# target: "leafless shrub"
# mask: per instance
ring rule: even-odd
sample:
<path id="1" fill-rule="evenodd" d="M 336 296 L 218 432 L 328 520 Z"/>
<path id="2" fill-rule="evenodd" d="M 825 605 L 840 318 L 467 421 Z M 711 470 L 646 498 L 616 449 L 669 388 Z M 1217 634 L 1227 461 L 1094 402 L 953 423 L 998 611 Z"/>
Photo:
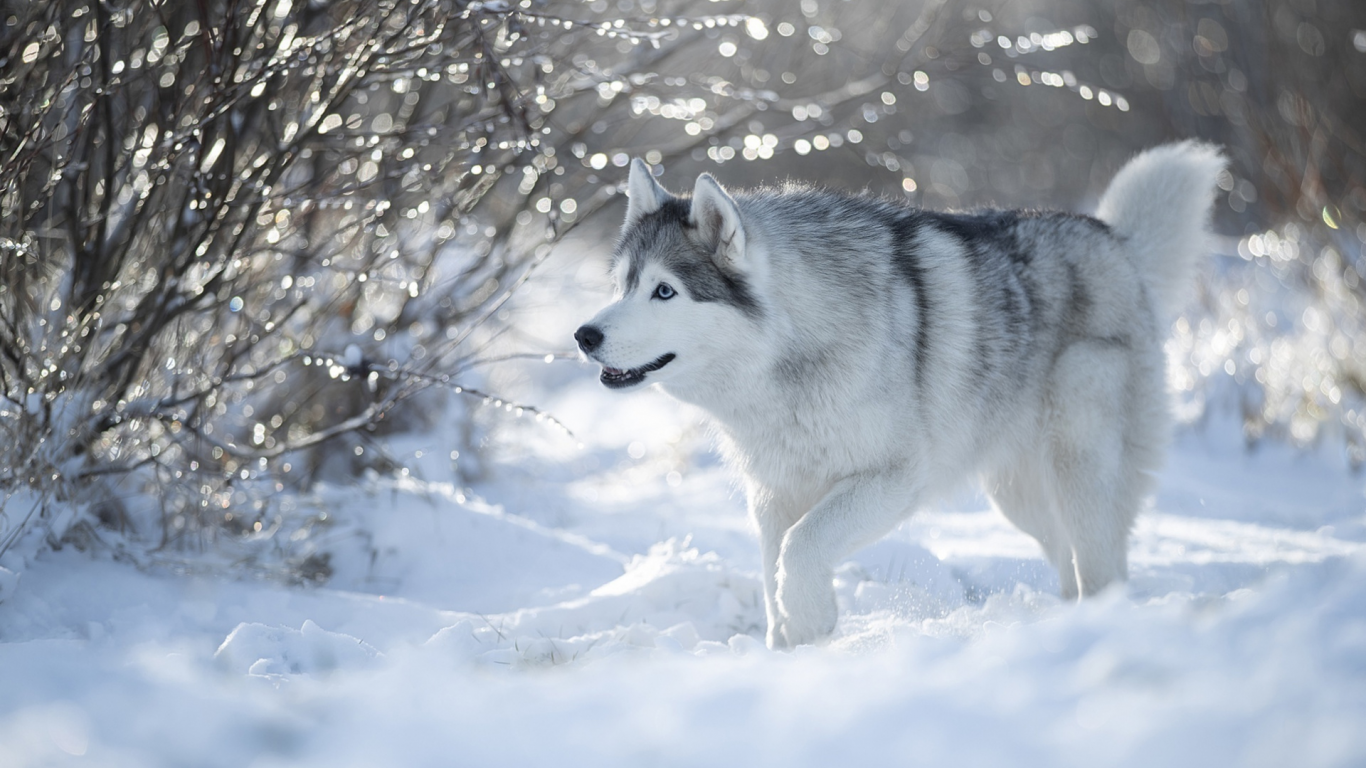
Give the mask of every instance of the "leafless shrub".
<path id="1" fill-rule="evenodd" d="M 549 119 L 556 105 L 596 100 L 605 64 L 661 42 L 685 43 L 690 31 L 648 20 L 586 19 L 581 4 L 511 8 L 503 2 L 357 0 L 320 4 L 275 0 L 109 3 L 70 0 L 8 4 L 0 21 L 0 259 L 0 493 L 0 553 L 30 529 L 64 531 L 71 523 L 33 528 L 55 507 L 81 509 L 86 519 L 125 525 L 121 494 L 156 501 L 163 546 L 201 545 L 224 533 L 260 533 L 281 522 L 276 493 L 308 482 L 309 451 L 331 441 L 351 443 L 403 417 L 402 403 L 434 388 L 464 393 L 452 374 L 469 376 L 507 295 L 579 213 L 573 198 L 597 178 L 559 167 L 574 132 Z M 554 207 L 535 202 L 557 178 Z M 577 58 L 600 48 L 602 65 Z"/>

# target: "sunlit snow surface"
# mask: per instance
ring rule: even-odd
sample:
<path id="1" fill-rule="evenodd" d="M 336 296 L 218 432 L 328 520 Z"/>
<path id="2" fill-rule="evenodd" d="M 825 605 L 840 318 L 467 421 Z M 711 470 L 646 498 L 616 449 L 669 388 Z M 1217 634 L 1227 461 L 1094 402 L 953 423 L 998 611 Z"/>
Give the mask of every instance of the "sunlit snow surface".
<path id="1" fill-rule="evenodd" d="M 1218 416 L 1178 437 L 1153 504 L 1135 527 L 1128 587 L 1078 606 L 1059 603 L 1056 577 L 1031 540 L 1014 530 L 971 487 L 919 515 L 836 570 L 842 621 L 829 645 L 779 654 L 765 649 L 758 552 L 732 479 L 711 452 L 696 414 L 651 391 L 623 395 L 603 392 L 587 366 L 560 362 L 507 385 L 538 401 L 575 431 L 572 439 L 525 420 L 491 418 L 486 480 L 457 486 L 441 431 L 391 445 L 414 471 L 406 478 L 369 478 L 362 489 L 327 487 L 301 502 L 330 511 L 334 577 L 323 589 L 149 570 L 67 549 L 29 562 L 0 607 L 0 766 L 435 766 L 998 765 L 1350 766 L 1366 764 L 1366 483 L 1327 458 L 1267 445 L 1253 454 Z M 546 338 L 574 317 L 563 311 L 546 318 Z"/>

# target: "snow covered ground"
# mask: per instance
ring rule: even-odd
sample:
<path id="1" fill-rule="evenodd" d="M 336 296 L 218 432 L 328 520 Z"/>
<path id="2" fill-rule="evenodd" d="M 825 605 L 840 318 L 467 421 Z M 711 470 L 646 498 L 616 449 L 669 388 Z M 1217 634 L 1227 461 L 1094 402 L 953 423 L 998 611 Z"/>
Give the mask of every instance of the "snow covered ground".
<path id="1" fill-rule="evenodd" d="M 652 391 L 623 395 L 602 391 L 588 366 L 559 363 L 503 382 L 566 422 L 572 439 L 527 419 L 489 417 L 483 480 L 458 486 L 442 433 L 402 438 L 390 447 L 411 469 L 407 476 L 367 478 L 354 487 L 325 487 L 299 502 L 329 513 L 317 543 L 332 554 L 333 579 L 316 589 L 163 566 L 137 568 L 101 552 L 52 551 L 27 562 L 0 604 L 0 766 L 33 766 L 936 765 L 1360 766 L 1366 763 L 1366 482 L 1327 456 L 1268 446 L 1248 454 L 1234 427 L 1216 414 L 1178 438 L 1152 509 L 1140 518 L 1132 546 L 1129 586 L 1078 606 L 1059 603 L 1056 578 L 1031 540 L 1014 530 L 971 489 L 920 514 L 837 570 L 841 623 L 830 645 L 778 654 L 764 649 L 757 546 L 728 473 L 712 454 L 698 416 Z M 526 333 L 558 348 L 594 297 L 545 285 L 526 300 L 545 309 Z"/>

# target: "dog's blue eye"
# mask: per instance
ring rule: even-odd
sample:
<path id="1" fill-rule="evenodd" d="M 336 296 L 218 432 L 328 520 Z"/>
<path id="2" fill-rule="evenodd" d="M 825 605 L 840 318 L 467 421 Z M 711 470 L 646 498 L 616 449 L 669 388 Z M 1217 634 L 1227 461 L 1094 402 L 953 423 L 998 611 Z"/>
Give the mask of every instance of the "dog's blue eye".
<path id="1" fill-rule="evenodd" d="M 676 294 L 675 290 L 667 283 L 660 283 L 656 288 L 651 298 L 657 298 L 663 300 L 667 300 L 673 298 Z"/>

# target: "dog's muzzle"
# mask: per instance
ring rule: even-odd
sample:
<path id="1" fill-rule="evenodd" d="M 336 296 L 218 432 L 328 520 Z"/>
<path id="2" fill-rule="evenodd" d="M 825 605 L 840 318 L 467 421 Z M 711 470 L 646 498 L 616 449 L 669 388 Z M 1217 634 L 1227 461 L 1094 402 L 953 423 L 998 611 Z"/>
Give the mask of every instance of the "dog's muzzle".
<path id="1" fill-rule="evenodd" d="M 647 374 L 661 369 L 677 356 L 673 353 L 666 353 L 648 364 L 635 368 L 624 370 L 604 365 L 599 380 L 606 386 L 613 389 L 627 388 L 643 382 Z M 583 325 L 575 332 L 574 337 L 581 351 L 591 358 L 591 353 L 601 346 L 605 336 L 601 330 L 591 325 Z"/>

